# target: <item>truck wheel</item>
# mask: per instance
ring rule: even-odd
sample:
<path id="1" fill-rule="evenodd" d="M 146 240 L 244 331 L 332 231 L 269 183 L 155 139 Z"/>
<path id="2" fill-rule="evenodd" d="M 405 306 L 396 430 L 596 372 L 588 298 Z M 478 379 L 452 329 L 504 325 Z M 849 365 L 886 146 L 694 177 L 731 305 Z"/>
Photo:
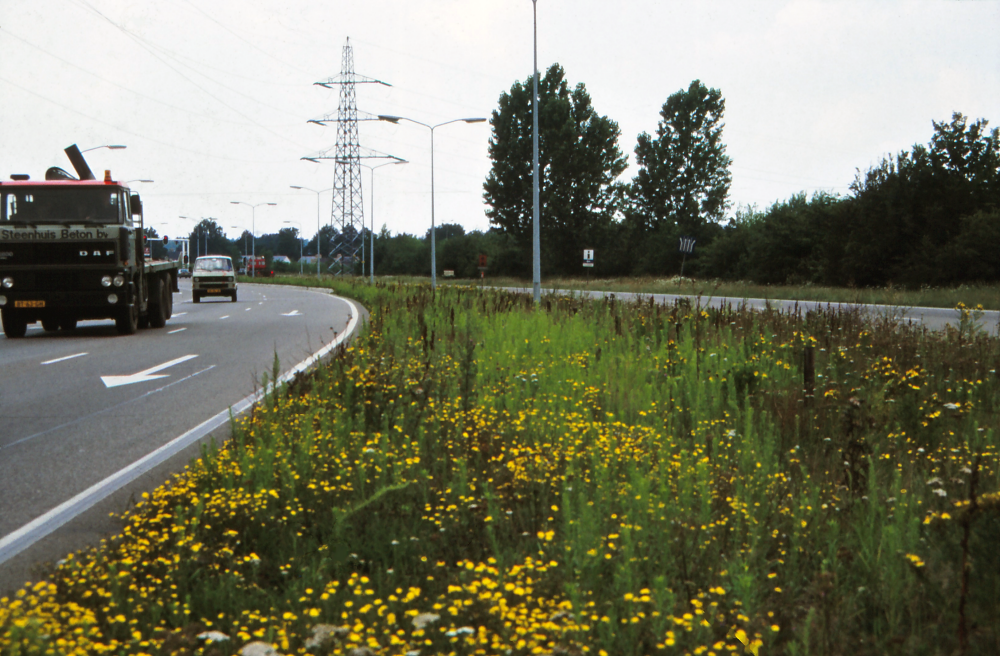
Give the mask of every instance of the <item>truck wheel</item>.
<path id="1" fill-rule="evenodd" d="M 194 303 L 199 303 L 201 300 L 201 296 L 198 294 L 193 292 L 192 297 Z"/>
<path id="2" fill-rule="evenodd" d="M 57 320 L 53 319 L 43 319 L 41 323 L 44 331 L 49 332 L 56 332 L 59 328 L 59 324 Z"/>
<path id="3" fill-rule="evenodd" d="M 164 327 L 169 316 L 167 307 L 169 300 L 168 295 L 170 293 L 167 286 L 162 279 L 157 279 L 155 285 L 157 302 L 154 304 L 151 303 L 149 309 L 149 322 L 150 326 L 157 329 Z"/>
<path id="4" fill-rule="evenodd" d="M 73 318 L 68 319 L 63 319 L 60 323 L 60 328 L 64 331 L 71 331 L 76 329 L 77 323 L 77 319 Z"/>
<path id="5" fill-rule="evenodd" d="M 138 330 L 139 316 L 138 306 L 134 304 L 123 309 L 120 314 L 115 320 L 116 328 L 119 334 L 126 335 L 132 335 Z"/>
<path id="6" fill-rule="evenodd" d="M 236 301 L 237 303 L 237 292 L 238 291 L 234 290 L 231 295 L 231 301 L 235 303 Z"/>
<path id="7" fill-rule="evenodd" d="M 7 338 L 21 338 L 26 334 L 27 322 L 19 317 L 11 310 L 5 308 L 0 313 L 0 318 L 4 332 Z"/>

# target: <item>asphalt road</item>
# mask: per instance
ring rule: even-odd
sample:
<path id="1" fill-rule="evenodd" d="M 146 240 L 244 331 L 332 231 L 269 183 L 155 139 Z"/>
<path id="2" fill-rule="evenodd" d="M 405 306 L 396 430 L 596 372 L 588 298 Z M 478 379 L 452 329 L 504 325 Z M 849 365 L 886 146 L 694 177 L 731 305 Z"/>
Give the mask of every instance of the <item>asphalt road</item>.
<path id="1" fill-rule="evenodd" d="M 0 499 L 0 549 L 29 524 L 83 492 L 220 414 L 259 390 L 262 377 L 271 372 L 276 356 L 283 374 L 344 334 L 358 308 L 345 300 L 324 293 L 282 286 L 240 285 L 238 302 L 209 298 L 197 304 L 191 303 L 190 282 L 181 280 L 182 290 L 174 298 L 174 315 L 165 328 L 140 330 L 135 336 L 118 336 L 112 321 L 83 321 L 75 331 L 46 333 L 36 324 L 23 339 L 0 338 Z M 6 558 L 0 552 L 0 568 Z"/>

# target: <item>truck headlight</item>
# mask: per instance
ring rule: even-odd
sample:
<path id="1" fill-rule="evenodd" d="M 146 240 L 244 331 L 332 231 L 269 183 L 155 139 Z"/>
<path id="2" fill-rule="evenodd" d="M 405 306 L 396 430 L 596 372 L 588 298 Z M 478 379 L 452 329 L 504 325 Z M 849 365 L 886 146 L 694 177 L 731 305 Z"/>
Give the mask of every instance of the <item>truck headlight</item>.
<path id="1" fill-rule="evenodd" d="M 3 278 L 2 283 L 3 287 L 9 289 L 13 287 L 14 285 L 14 279 L 11 277 L 7 277 Z"/>
<path id="2" fill-rule="evenodd" d="M 112 276 L 108 275 L 106 275 L 102 277 L 101 282 L 102 286 L 106 287 L 110 287 L 112 284 Z"/>
<path id="3" fill-rule="evenodd" d="M 0 307 L 4 306 L 7 304 L 7 300 L 6 296 L 0 295 Z"/>
<path id="4" fill-rule="evenodd" d="M 111 304 L 116 304 L 118 301 L 118 297 L 117 295 L 112 293 L 113 294 L 109 294 L 107 299 L 110 305 Z"/>
<path id="5" fill-rule="evenodd" d="M 120 287 L 124 284 L 125 280 L 123 276 L 121 274 L 114 276 L 113 283 L 115 287 Z"/>

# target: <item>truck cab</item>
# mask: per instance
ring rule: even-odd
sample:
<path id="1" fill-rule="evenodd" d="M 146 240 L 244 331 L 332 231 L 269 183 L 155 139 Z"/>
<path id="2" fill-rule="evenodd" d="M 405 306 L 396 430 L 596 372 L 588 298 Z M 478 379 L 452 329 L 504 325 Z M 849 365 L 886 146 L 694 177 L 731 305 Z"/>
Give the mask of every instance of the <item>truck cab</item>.
<path id="1" fill-rule="evenodd" d="M 172 293 L 177 290 L 177 263 L 150 261 L 144 254 L 142 202 L 125 184 L 114 181 L 108 171 L 103 181 L 73 178 L 60 169 L 50 169 L 45 181 L 33 181 L 26 175 L 15 175 L 11 181 L 0 181 L 0 311 L 4 332 L 8 338 L 24 337 L 28 325 L 40 321 L 45 331 L 72 330 L 81 319 L 113 319 L 120 334 L 130 334 L 145 326 L 162 327 L 172 314 Z"/>

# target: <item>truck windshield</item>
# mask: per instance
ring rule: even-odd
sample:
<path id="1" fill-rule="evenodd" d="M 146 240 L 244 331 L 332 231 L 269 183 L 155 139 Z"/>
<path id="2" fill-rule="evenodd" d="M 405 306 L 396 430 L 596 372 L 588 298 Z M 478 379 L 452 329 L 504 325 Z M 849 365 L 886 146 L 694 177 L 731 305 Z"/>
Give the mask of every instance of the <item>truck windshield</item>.
<path id="1" fill-rule="evenodd" d="M 120 201 L 119 191 L 114 188 L 88 187 L 28 187 L 0 190 L 0 222 L 19 224 L 117 224 L 121 222 Z"/>
<path id="2" fill-rule="evenodd" d="M 194 271 L 198 272 L 205 271 L 232 271 L 232 263 L 230 258 L 199 258 L 195 261 Z"/>

